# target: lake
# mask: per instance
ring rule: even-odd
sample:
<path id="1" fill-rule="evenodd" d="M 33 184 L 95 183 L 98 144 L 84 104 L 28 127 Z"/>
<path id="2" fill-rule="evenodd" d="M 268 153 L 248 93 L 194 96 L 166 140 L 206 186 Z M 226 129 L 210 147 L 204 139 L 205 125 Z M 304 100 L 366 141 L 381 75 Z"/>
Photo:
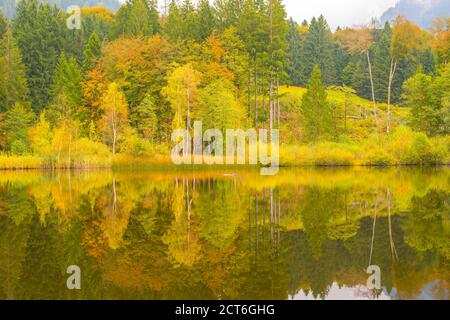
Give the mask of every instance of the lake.
<path id="1" fill-rule="evenodd" d="M 450 213 L 449 206 L 450 168 L 403 168 L 281 169 L 277 176 L 261 177 L 258 170 L 218 169 L 203 170 L 105 171 L 0 171 L 0 299 L 449 299 L 450 279 Z M 68 266 L 79 266 L 81 290 L 68 290 Z M 381 287 L 368 288 L 368 266 L 379 266 Z"/>

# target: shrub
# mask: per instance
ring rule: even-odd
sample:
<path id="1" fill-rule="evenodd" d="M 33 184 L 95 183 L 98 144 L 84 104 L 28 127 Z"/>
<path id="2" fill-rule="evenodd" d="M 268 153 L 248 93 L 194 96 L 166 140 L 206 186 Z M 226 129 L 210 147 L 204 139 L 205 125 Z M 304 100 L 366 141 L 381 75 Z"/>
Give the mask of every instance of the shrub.
<path id="1" fill-rule="evenodd" d="M 344 144 L 330 143 L 320 143 L 313 147 L 313 161 L 314 165 L 319 166 L 349 166 L 355 164 L 356 156 L 356 151 L 350 146 Z"/>
<path id="2" fill-rule="evenodd" d="M 445 136 L 447 137 L 436 137 L 431 139 L 431 156 L 433 164 L 450 164 L 450 136 Z"/>
<path id="3" fill-rule="evenodd" d="M 431 143 L 427 136 L 423 133 L 416 133 L 412 144 L 408 154 L 409 163 L 412 164 L 423 165 L 432 163 Z"/>
<path id="4" fill-rule="evenodd" d="M 393 133 L 388 144 L 388 151 L 395 159 L 398 164 L 410 164 L 411 159 L 410 158 L 410 150 L 412 146 L 415 137 L 415 133 L 408 127 L 404 126 L 398 126 Z"/>
<path id="5" fill-rule="evenodd" d="M 73 165 L 76 167 L 80 167 L 84 168 L 89 167 L 107 167 L 111 166 L 111 154 L 108 147 L 102 143 L 93 141 L 86 138 L 81 138 L 77 141 L 76 152 L 74 156 L 74 161 Z"/>
<path id="6" fill-rule="evenodd" d="M 374 149 L 368 150 L 365 155 L 364 163 L 365 165 L 384 166 L 394 165 L 396 162 L 395 158 L 385 150 L 381 148 L 376 148 Z"/>
<path id="7" fill-rule="evenodd" d="M 23 155 L 27 153 L 28 149 L 26 143 L 22 140 L 15 140 L 11 145 L 11 153 L 15 155 Z"/>

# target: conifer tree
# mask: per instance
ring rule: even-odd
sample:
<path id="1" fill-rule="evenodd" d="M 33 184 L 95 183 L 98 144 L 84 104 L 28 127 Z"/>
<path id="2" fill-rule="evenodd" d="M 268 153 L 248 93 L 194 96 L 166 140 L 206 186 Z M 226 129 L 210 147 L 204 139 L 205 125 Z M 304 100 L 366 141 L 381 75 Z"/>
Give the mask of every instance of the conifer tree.
<path id="1" fill-rule="evenodd" d="M 306 92 L 303 96 L 301 109 L 302 113 L 303 129 L 303 134 L 306 141 L 315 141 L 331 139 L 335 137 L 335 129 L 332 111 L 331 107 L 327 99 L 327 95 L 325 87 L 322 83 L 321 78 L 321 72 L 319 66 L 315 65 L 312 72 L 311 77 L 308 83 Z"/>
<path id="2" fill-rule="evenodd" d="M 60 10 L 55 7 L 51 7 L 47 4 L 42 4 L 35 0 L 25 0 L 20 2 L 17 8 L 17 14 L 13 22 L 13 34 L 16 39 L 22 55 L 22 60 L 26 67 L 27 79 L 30 91 L 32 105 L 33 109 L 37 112 L 47 105 L 51 97 L 52 83 L 58 60 L 60 54 L 66 46 L 65 33 L 67 30 L 65 17 Z"/>
<path id="3" fill-rule="evenodd" d="M 24 154 L 27 150 L 27 131 L 31 126 L 34 120 L 34 115 L 31 109 L 28 104 L 24 104 L 17 101 L 6 113 L 5 121 L 5 125 L 7 133 L 7 139 L 9 147 L 12 152 L 16 154 Z"/>
<path id="4" fill-rule="evenodd" d="M 304 76 L 307 80 L 310 76 L 314 65 L 318 65 L 322 73 L 323 82 L 328 85 L 335 83 L 335 63 L 333 55 L 334 43 L 333 44 L 332 34 L 328 25 L 324 17 L 320 15 L 319 19 L 313 18 L 310 25 L 309 30 L 306 36 L 304 45 L 302 62 L 304 65 Z"/>
<path id="5" fill-rule="evenodd" d="M 153 34 L 162 32 L 161 31 L 161 25 L 159 16 L 158 5 L 158 1 L 156 0 L 148 0 L 149 15 L 150 23 L 152 27 L 152 30 Z"/>
<path id="6" fill-rule="evenodd" d="M 121 6 L 116 16 L 115 36 L 124 35 L 143 36 L 147 36 L 153 34 L 153 24 L 150 18 L 150 10 L 146 0 L 128 0 L 125 5 Z"/>
<path id="7" fill-rule="evenodd" d="M 172 0 L 170 3 L 168 16 L 166 17 L 165 22 L 163 26 L 163 32 L 171 41 L 175 41 L 181 38 L 182 34 L 183 26 L 183 19 L 181 15 L 181 10 L 176 0 Z"/>
<path id="8" fill-rule="evenodd" d="M 214 8 L 210 5 L 208 0 L 200 0 L 196 14 L 196 30 L 195 38 L 198 42 L 202 42 L 210 36 L 212 31 L 215 27 L 217 23 L 216 22 L 216 14 Z"/>
<path id="9" fill-rule="evenodd" d="M 302 69 L 301 60 L 301 42 L 300 35 L 298 29 L 299 27 L 297 23 L 291 18 L 288 23 L 289 27 L 287 38 L 288 45 L 287 54 L 287 61 L 286 70 L 289 76 L 290 84 L 298 86 L 302 85 L 302 78 L 301 67 Z"/>
<path id="10" fill-rule="evenodd" d="M 83 69 L 86 71 L 92 69 L 95 65 L 96 61 L 100 58 L 101 54 L 101 44 L 99 39 L 96 33 L 94 31 L 90 36 L 87 44 L 83 53 L 84 55 L 83 65 Z"/>
<path id="11" fill-rule="evenodd" d="M 25 67 L 22 62 L 21 56 L 15 40 L 12 35 L 11 29 L 7 28 L 0 42 L 0 112 L 8 110 L 17 102 L 25 103 L 29 101 L 29 92 L 26 77 Z"/>

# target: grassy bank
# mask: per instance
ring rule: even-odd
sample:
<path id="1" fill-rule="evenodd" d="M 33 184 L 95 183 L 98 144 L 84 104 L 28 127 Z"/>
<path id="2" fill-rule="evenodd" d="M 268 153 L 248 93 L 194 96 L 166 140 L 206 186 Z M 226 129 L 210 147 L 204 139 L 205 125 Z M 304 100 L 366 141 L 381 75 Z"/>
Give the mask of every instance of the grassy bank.
<path id="1" fill-rule="evenodd" d="M 323 142 L 307 145 L 281 145 L 280 150 L 280 165 L 284 167 L 307 166 L 390 166 L 413 165 L 419 166 L 432 165 L 450 165 L 450 159 L 449 147 L 450 143 L 450 137 L 429 138 L 420 133 L 416 133 L 405 127 L 399 127 L 391 137 L 373 137 L 363 142 L 342 141 L 334 142 Z M 179 168 L 173 164 L 168 151 L 165 153 L 159 153 L 135 155 L 131 154 L 119 154 L 113 157 L 108 154 L 93 156 L 76 157 L 70 161 L 56 161 L 49 158 L 36 155 L 14 155 L 0 154 L 0 169 L 64 169 L 68 168 L 79 169 L 108 168 L 139 169 L 148 169 L 171 166 Z M 185 168 L 210 167 L 207 165 L 183 166 Z"/>

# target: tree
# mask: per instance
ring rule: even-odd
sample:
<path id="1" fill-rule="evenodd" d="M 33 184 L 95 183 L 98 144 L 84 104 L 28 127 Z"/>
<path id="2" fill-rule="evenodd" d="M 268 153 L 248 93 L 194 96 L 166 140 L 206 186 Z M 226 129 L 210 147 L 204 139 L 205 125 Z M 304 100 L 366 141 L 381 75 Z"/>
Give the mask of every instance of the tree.
<path id="1" fill-rule="evenodd" d="M 171 0 L 169 7 L 169 13 L 165 20 L 163 27 L 163 32 L 171 41 L 175 41 L 181 38 L 183 25 L 183 20 L 181 15 L 180 8 L 176 0 Z"/>
<path id="2" fill-rule="evenodd" d="M 267 20 L 264 17 L 265 6 L 263 2 L 257 2 L 253 0 L 245 0 L 242 9 L 238 26 L 238 31 L 245 45 L 248 54 L 250 58 L 250 62 L 248 72 L 248 93 L 253 89 L 254 101 L 254 122 L 257 127 L 258 123 L 259 117 L 258 92 L 259 82 L 264 86 L 264 81 L 261 81 L 258 76 L 267 70 L 260 70 L 260 66 L 264 64 L 265 59 L 267 59 L 267 43 L 269 43 Z M 250 114 L 250 95 L 248 98 L 248 110 Z M 253 84 L 253 88 L 251 88 L 251 84 Z"/>
<path id="3" fill-rule="evenodd" d="M 413 52 L 420 50 L 423 46 L 423 35 L 422 30 L 418 26 L 402 17 L 399 17 L 395 20 L 392 35 L 390 53 L 390 66 L 388 86 L 388 94 L 387 101 L 388 105 L 387 116 L 387 126 L 386 130 L 389 135 L 391 126 L 391 98 L 392 86 L 398 63 L 400 59 L 413 58 Z"/>
<path id="4" fill-rule="evenodd" d="M 375 95 L 378 101 L 387 102 L 387 96 L 388 76 L 390 66 L 390 62 L 389 58 L 391 45 L 392 31 L 390 24 L 387 22 L 382 30 L 378 31 L 378 38 L 376 42 L 370 50 L 373 57 L 373 69 L 374 87 Z"/>
<path id="5" fill-rule="evenodd" d="M 144 98 L 140 105 L 135 108 L 133 114 L 130 116 L 132 125 L 137 129 L 138 133 L 142 135 L 146 139 L 150 140 L 152 143 L 157 131 L 158 119 L 156 113 L 156 106 L 155 99 L 150 92 Z"/>
<path id="6" fill-rule="evenodd" d="M 320 15 L 319 19 L 313 18 L 310 24 L 308 33 L 306 34 L 304 46 L 302 62 L 304 66 L 304 78 L 308 79 L 310 76 L 314 66 L 317 64 L 322 72 L 323 81 L 326 85 L 330 85 L 334 83 L 336 78 L 335 73 L 335 63 L 333 55 L 333 46 L 334 48 L 332 34 L 324 17 Z"/>
<path id="7" fill-rule="evenodd" d="M 450 17 L 444 18 L 438 18 L 434 20 L 431 29 L 434 37 L 431 41 L 431 45 L 437 55 L 439 64 L 447 64 L 450 59 Z"/>
<path id="8" fill-rule="evenodd" d="M 115 155 L 117 142 L 124 130 L 128 125 L 128 106 L 124 94 L 120 92 L 116 83 L 111 83 L 108 87 L 107 91 L 103 97 L 100 107 L 103 111 L 102 122 L 101 126 L 106 140 L 111 144 L 113 156 Z"/>
<path id="9" fill-rule="evenodd" d="M 149 5 L 146 0 L 127 0 L 126 4 L 122 6 L 117 13 L 115 27 L 114 26 L 116 36 L 123 35 L 132 35 L 137 37 L 141 36 L 145 36 L 152 35 L 154 32 L 153 26 L 154 22 L 150 19 L 154 17 L 154 12 L 150 15 L 151 11 L 150 10 Z"/>
<path id="10" fill-rule="evenodd" d="M 84 57 L 83 64 L 83 68 L 85 71 L 90 70 L 94 67 L 96 63 L 101 56 L 101 44 L 99 39 L 96 33 L 94 31 L 90 36 L 87 44 L 83 53 Z"/>
<path id="11" fill-rule="evenodd" d="M 222 47 L 224 51 L 222 62 L 227 69 L 233 73 L 234 77 L 234 84 L 236 87 L 238 92 L 238 96 L 244 96 L 245 93 L 250 94 L 248 87 L 248 83 L 249 79 L 247 74 L 249 66 L 249 56 L 245 49 L 245 44 L 239 36 L 237 27 L 230 27 L 225 30 L 222 35 Z"/>
<path id="12" fill-rule="evenodd" d="M 28 130 L 28 139 L 30 143 L 31 148 L 35 154 L 40 155 L 44 157 L 47 157 L 52 154 L 51 149 L 52 136 L 52 132 L 50 126 L 50 124 L 46 118 L 45 111 L 40 114 L 38 123 L 34 126 Z"/>
<path id="13" fill-rule="evenodd" d="M 244 113 L 233 93 L 234 89 L 232 83 L 226 80 L 220 79 L 211 83 L 204 88 L 200 90 L 198 106 L 198 118 L 202 121 L 204 128 L 215 128 L 225 132 L 226 129 L 231 128 L 236 128 L 240 127 L 241 121 L 244 117 Z"/>
<path id="14" fill-rule="evenodd" d="M 335 134 L 333 123 L 333 117 L 331 107 L 327 99 L 327 94 L 325 88 L 321 80 L 321 72 L 318 65 L 315 65 L 307 86 L 307 90 L 302 99 L 302 107 L 301 105 L 303 128 L 304 136 L 307 141 L 316 141 L 333 138 Z"/>
<path id="15" fill-rule="evenodd" d="M 287 56 L 288 62 L 286 66 L 286 70 L 289 76 L 289 82 L 293 85 L 300 86 L 302 81 L 301 80 L 302 77 L 301 72 L 301 62 L 300 64 L 302 46 L 300 38 L 299 27 L 297 23 L 291 18 L 288 23 L 289 29 L 287 37 L 288 45 Z"/>
<path id="16" fill-rule="evenodd" d="M 372 69 L 372 65 L 370 55 L 370 48 L 372 44 L 372 30 L 367 27 L 363 27 L 359 29 L 348 29 L 342 30 L 337 32 L 338 38 L 343 41 L 344 46 L 352 53 L 363 54 L 366 56 L 367 60 L 371 90 L 374 111 L 375 125 L 378 126 L 377 115 L 377 110 L 373 77 Z"/>
<path id="17" fill-rule="evenodd" d="M 411 124 L 416 130 L 424 132 L 431 136 L 448 133 L 448 104 L 446 107 L 445 103 L 448 103 L 449 93 L 450 68 L 448 67 L 437 77 L 433 77 L 420 72 L 406 81 L 403 86 L 404 93 L 403 98 L 407 106 L 411 108 Z"/>
<path id="18" fill-rule="evenodd" d="M 4 38 L 3 37 L 8 28 L 8 19 L 4 16 L 2 12 L 0 12 L 0 38 Z"/>
<path id="19" fill-rule="evenodd" d="M 27 131 L 31 126 L 34 120 L 34 115 L 31 109 L 28 105 L 16 102 L 13 107 L 9 109 L 6 113 L 5 122 L 7 133 L 7 139 L 10 150 L 15 154 L 21 154 L 25 153 L 28 149 L 27 142 Z"/>
<path id="20" fill-rule="evenodd" d="M 60 55 L 55 76 L 53 83 L 52 92 L 54 99 L 61 95 L 65 95 L 68 105 L 69 109 L 63 114 L 71 114 L 75 108 L 79 106 L 83 93 L 82 94 L 81 78 L 81 71 L 74 57 L 67 58 L 64 52 Z"/>
<path id="21" fill-rule="evenodd" d="M 185 128 L 189 130 L 191 127 L 191 121 L 193 106 L 197 99 L 197 92 L 201 74 L 197 71 L 189 64 L 176 68 L 172 73 L 170 73 L 167 79 L 167 86 L 163 88 L 162 93 L 169 101 L 175 114 L 174 124 L 176 128 Z"/>
<path id="22" fill-rule="evenodd" d="M 286 39 L 288 32 L 288 25 L 286 19 L 286 12 L 284 7 L 280 0 L 268 0 L 267 9 L 269 32 L 269 49 L 268 47 L 269 63 L 269 126 L 271 130 L 277 121 L 280 122 L 280 102 L 274 98 L 278 90 L 280 78 L 284 78 L 285 74 L 284 73 L 285 68 L 284 63 L 286 55 L 287 44 Z"/>
<path id="23" fill-rule="evenodd" d="M 195 38 L 198 42 L 202 42 L 210 36 L 213 30 L 216 25 L 216 13 L 213 7 L 210 5 L 208 0 L 200 0 L 196 14 L 196 27 L 195 34 L 196 32 Z"/>
<path id="24" fill-rule="evenodd" d="M 7 28 L 2 37 L 0 43 L 0 111 L 3 112 L 11 108 L 15 102 L 26 103 L 29 101 L 29 92 L 26 77 L 25 67 L 22 62 L 21 56 L 15 40 L 14 39 L 11 30 Z"/>
<path id="25" fill-rule="evenodd" d="M 66 46 L 66 32 L 67 30 L 65 16 L 60 10 L 55 7 L 51 7 L 47 4 L 40 3 L 36 0 L 26 0 L 20 2 L 17 8 L 17 14 L 13 21 L 13 34 L 16 39 L 22 55 L 22 60 L 26 67 L 27 79 L 31 97 L 32 107 L 37 112 L 47 105 L 51 98 L 52 83 L 59 56 Z"/>
<path id="26" fill-rule="evenodd" d="M 153 34 L 160 33 L 161 31 L 161 27 L 159 15 L 158 6 L 158 1 L 156 0 L 148 0 L 149 14 L 150 23 L 152 27 L 152 30 Z"/>
<path id="27" fill-rule="evenodd" d="M 217 14 L 217 25 L 219 30 L 222 31 L 230 27 L 236 27 L 238 24 L 242 13 L 243 7 L 245 0 L 214 0 L 214 7 Z"/>

